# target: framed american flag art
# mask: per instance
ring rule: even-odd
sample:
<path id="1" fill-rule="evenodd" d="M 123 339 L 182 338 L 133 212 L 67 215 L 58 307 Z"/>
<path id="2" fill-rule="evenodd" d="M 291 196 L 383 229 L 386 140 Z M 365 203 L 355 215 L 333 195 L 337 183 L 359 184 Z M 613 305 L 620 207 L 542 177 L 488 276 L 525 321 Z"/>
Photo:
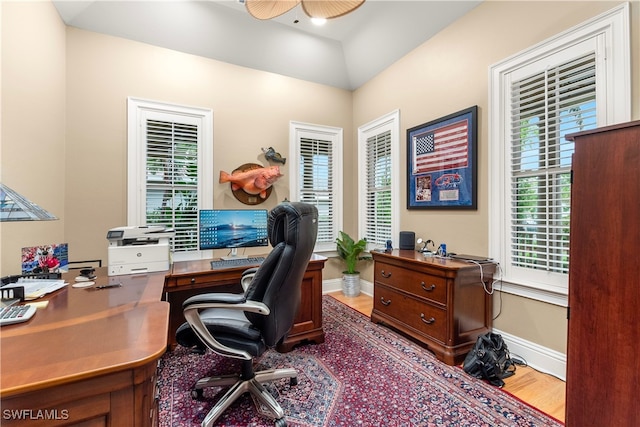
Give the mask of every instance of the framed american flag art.
<path id="1" fill-rule="evenodd" d="M 477 105 L 469 108 L 429 122 L 407 129 L 407 209 L 477 209 Z"/>

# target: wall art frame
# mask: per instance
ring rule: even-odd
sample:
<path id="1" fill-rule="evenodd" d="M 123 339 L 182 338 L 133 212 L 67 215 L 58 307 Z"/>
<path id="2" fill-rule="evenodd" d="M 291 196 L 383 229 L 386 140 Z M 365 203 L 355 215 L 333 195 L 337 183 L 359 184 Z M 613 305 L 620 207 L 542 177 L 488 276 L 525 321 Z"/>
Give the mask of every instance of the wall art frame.
<path id="1" fill-rule="evenodd" d="M 477 123 L 478 107 L 474 106 L 406 130 L 407 145 L 407 209 L 460 209 L 477 210 Z"/>

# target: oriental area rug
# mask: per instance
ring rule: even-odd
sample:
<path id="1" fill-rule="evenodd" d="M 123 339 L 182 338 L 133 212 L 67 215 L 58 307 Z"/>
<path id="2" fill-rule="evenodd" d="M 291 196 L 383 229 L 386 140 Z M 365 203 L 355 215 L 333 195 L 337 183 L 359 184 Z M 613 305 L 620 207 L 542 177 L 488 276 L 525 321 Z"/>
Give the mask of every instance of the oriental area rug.
<path id="1" fill-rule="evenodd" d="M 323 296 L 323 326 L 326 336 L 324 344 L 305 344 L 284 355 L 270 349 L 257 362 L 257 369 L 292 367 L 298 371 L 298 384 L 290 387 L 288 379 L 275 381 L 267 387 L 284 409 L 287 425 L 291 427 L 332 426 L 454 426 L 458 427 L 564 426 L 560 422 L 481 380 L 470 377 L 462 369 L 441 363 L 430 352 L 386 327 L 372 323 L 369 318 L 329 296 Z M 199 426 L 212 405 L 226 390 L 219 388 L 206 390 L 201 400 L 192 400 L 191 389 L 197 379 L 207 376 L 239 372 L 239 362 L 209 352 L 201 356 L 179 346 L 174 351 L 166 353 L 161 360 L 159 371 L 159 423 L 161 427 Z M 249 394 L 245 394 L 218 419 L 216 426 L 274 426 L 273 420 L 260 414 Z"/>

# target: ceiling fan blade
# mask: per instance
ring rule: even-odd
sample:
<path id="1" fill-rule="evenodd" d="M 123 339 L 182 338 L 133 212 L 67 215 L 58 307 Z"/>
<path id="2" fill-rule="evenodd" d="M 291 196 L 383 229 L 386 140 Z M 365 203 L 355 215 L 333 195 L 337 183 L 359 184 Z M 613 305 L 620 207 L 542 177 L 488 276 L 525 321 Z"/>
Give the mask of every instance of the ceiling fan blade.
<path id="1" fill-rule="evenodd" d="M 339 17 L 351 12 L 361 6 L 365 0 L 356 0 L 350 1 L 346 0 L 302 0 L 302 8 L 307 15 L 313 18 L 322 18 L 329 19 Z"/>
<path id="2" fill-rule="evenodd" d="M 285 13 L 297 6 L 300 2 L 300 0 L 245 0 L 245 5 L 248 12 L 255 18 L 263 20 L 272 19 Z"/>

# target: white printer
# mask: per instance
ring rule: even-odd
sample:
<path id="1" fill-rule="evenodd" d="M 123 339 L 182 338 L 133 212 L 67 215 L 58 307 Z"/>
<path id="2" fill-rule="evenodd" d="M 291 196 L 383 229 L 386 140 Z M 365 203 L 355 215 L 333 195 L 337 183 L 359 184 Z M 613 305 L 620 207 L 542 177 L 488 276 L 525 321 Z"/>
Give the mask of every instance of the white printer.
<path id="1" fill-rule="evenodd" d="M 164 271 L 169 270 L 170 260 L 170 238 L 175 234 L 173 230 L 162 226 L 147 225 L 149 226 L 127 226 L 114 228 L 108 231 L 107 238 L 109 242 L 108 251 L 108 276 Z"/>

